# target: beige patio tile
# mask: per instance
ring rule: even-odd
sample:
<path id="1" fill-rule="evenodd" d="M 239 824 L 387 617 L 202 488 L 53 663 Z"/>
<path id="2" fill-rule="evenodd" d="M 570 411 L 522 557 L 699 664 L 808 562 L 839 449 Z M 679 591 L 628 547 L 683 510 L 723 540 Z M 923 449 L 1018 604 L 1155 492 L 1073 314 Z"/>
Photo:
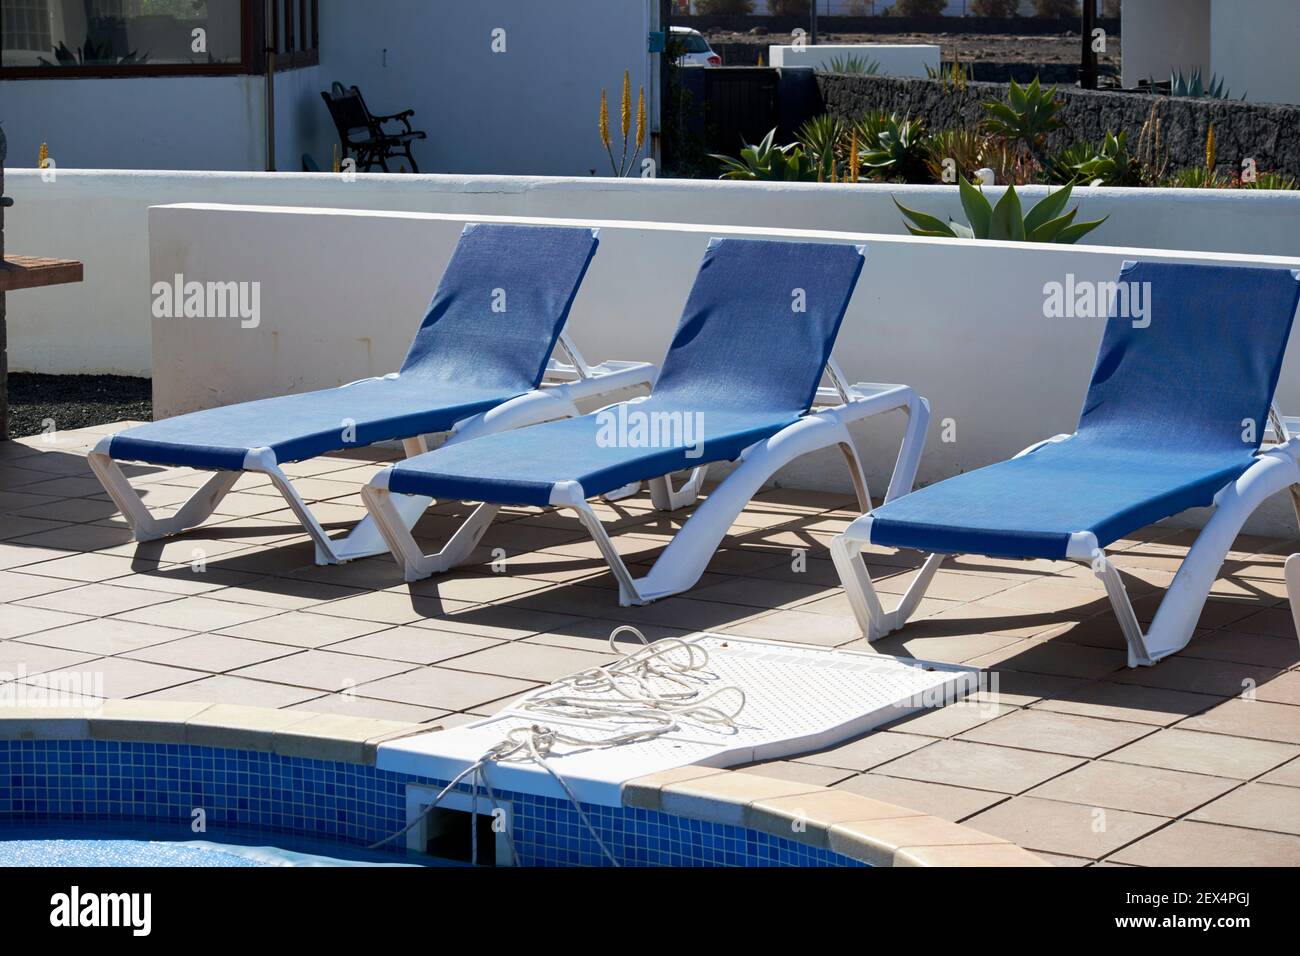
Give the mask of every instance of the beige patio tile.
<path id="1" fill-rule="evenodd" d="M 48 530 L 41 531 L 19 538 L 10 538 L 14 545 L 54 549 L 69 552 L 107 551 L 132 540 L 132 533 L 128 529 L 79 524 L 67 524 Z"/>
<path id="2" fill-rule="evenodd" d="M 316 650 L 305 650 L 292 655 L 241 668 L 234 672 L 235 676 L 333 692 L 356 688 L 360 685 L 412 669 L 409 663 L 378 660 L 374 658 Z"/>
<path id="3" fill-rule="evenodd" d="M 1009 635 L 973 633 L 948 633 L 949 627 L 931 628 L 929 620 L 922 620 L 908 625 L 903 629 L 873 643 L 860 639 L 845 645 L 846 649 L 950 663 L 966 663 L 995 651 L 1024 643 L 1022 639 Z"/>
<path id="4" fill-rule="evenodd" d="M 36 644 L 97 655 L 109 656 L 185 637 L 191 632 L 178 629 L 160 627 L 106 618 L 88 620 L 78 623 L 32 634 L 16 639 L 23 643 Z"/>
<path id="5" fill-rule="evenodd" d="M 1033 705 L 1031 709 L 1162 726 L 1171 725 L 1188 716 L 1207 710 L 1223 699 L 1222 697 L 1118 683 L 1107 680 L 1089 683 Z"/>
<path id="6" fill-rule="evenodd" d="M 835 784 L 835 788 L 889 803 L 905 806 L 955 823 L 1008 798 L 1005 794 L 887 776 L 878 771 L 854 776 Z"/>
<path id="7" fill-rule="evenodd" d="M 946 572 L 942 570 L 935 575 L 925 594 L 932 599 L 957 602 L 968 602 L 981 600 L 1006 591 L 1016 585 L 1004 577 L 986 574 Z M 875 588 L 882 594 L 902 595 L 912 582 L 913 575 L 906 573 L 892 573 L 889 577 L 877 578 L 878 568 L 869 568 Z M 890 572 L 897 572 L 899 568 L 890 568 Z"/>
<path id="8" fill-rule="evenodd" d="M 797 762 L 827 767 L 859 771 L 865 771 L 934 742 L 934 738 L 888 730 L 881 730 L 826 750 L 800 755 L 794 758 Z"/>
<path id="9" fill-rule="evenodd" d="M 939 738 L 953 737 L 1010 713 L 1017 709 L 1007 705 L 963 700 L 942 707 L 930 708 L 887 725 L 890 730 Z"/>
<path id="10" fill-rule="evenodd" d="M 1179 729 L 1194 730 L 1296 744 L 1300 744 L 1300 707 L 1257 700 L 1234 699 L 1226 702 L 1201 715 L 1189 718 L 1178 725 Z"/>
<path id="11" fill-rule="evenodd" d="M 523 638 L 524 642 L 571 648 L 601 653 L 607 651 L 609 635 L 626 622 L 594 618 L 571 618 L 555 629 Z M 647 624 L 637 626 L 637 630 L 643 634 L 647 641 L 653 642 L 668 637 L 684 637 L 693 632 L 686 629 Z M 639 642 L 630 632 L 622 632 L 617 641 L 626 650 L 630 650 Z"/>
<path id="12" fill-rule="evenodd" d="M 914 751 L 878 768 L 876 772 L 897 777 L 1005 793 L 1020 793 L 1050 778 L 1074 768 L 1082 762 L 1076 758 L 964 741 L 944 740 L 922 749 Z"/>
<path id="13" fill-rule="evenodd" d="M 24 573 L 90 583 L 109 580 L 154 569 L 158 566 L 158 562 L 148 559 L 136 560 L 132 558 L 88 552 L 61 557 L 24 567 Z"/>
<path id="14" fill-rule="evenodd" d="M 1096 758 L 1150 733 L 1154 730 L 1147 725 L 1036 710 L 1021 710 L 976 727 L 962 734 L 959 739 L 1081 757 Z"/>
<path id="15" fill-rule="evenodd" d="M 1113 854 L 1113 861 L 1148 867 L 1175 866 L 1229 867 L 1242 866 L 1300 866 L 1300 837 L 1190 821 L 1178 821 Z"/>
<path id="16" fill-rule="evenodd" d="M 1230 629 L 1279 637 L 1295 640 L 1296 636 L 1294 620 L 1288 607 L 1279 607 L 1260 610 L 1233 623 Z"/>
<path id="17" fill-rule="evenodd" d="M 687 779 L 665 785 L 661 792 L 661 806 L 664 812 L 704 820 L 740 826 L 744 825 L 747 807 L 757 801 L 808 794 L 820 789 L 814 785 L 797 781 L 778 780 L 747 773 L 721 773 Z"/>
<path id="18" fill-rule="evenodd" d="M 313 699 L 318 699 L 321 693 L 317 690 L 224 675 L 205 677 L 199 680 L 146 694 L 136 699 L 168 701 L 191 701 L 265 708 L 282 708 Z"/>
<path id="19" fill-rule="evenodd" d="M 1024 848 L 1092 859 L 1097 859 L 1149 833 L 1167 822 L 1165 818 L 1119 810 L 1097 808 L 1021 795 L 978 814 L 965 821 L 966 825 L 1004 838 Z"/>
<path id="20" fill-rule="evenodd" d="M 0 641 L 0 681 L 9 681 L 52 671 L 75 668 L 89 661 L 95 660 L 95 655 L 57 648 L 41 646 L 10 640 Z"/>
<path id="21" fill-rule="evenodd" d="M 1258 687 L 1256 693 L 1257 698 L 1262 701 L 1295 705 L 1300 705 L 1300 671 L 1292 671 L 1273 678 Z"/>
<path id="22" fill-rule="evenodd" d="M 432 708 L 362 697 L 354 694 L 330 694 L 290 705 L 290 709 L 368 718 L 400 721 L 408 723 L 424 723 L 435 722 L 441 724 L 450 712 Z"/>
<path id="23" fill-rule="evenodd" d="M 567 632 L 567 628 L 580 626 L 592 618 L 505 605 L 474 605 L 459 609 L 449 610 L 440 617 L 417 620 L 412 626 L 500 640 L 516 640 L 548 630 L 560 629 Z M 613 622 L 611 629 L 619 623 Z"/>
<path id="24" fill-rule="evenodd" d="M 1238 786 L 1239 781 L 1199 774 L 1095 760 L 1030 790 L 1029 796 L 1091 806 L 1126 810 L 1166 817 L 1181 816 Z"/>
<path id="25" fill-rule="evenodd" d="M 1102 611 L 1109 606 L 1104 592 L 1089 588 L 1074 587 L 1068 579 L 1043 577 L 1003 590 L 997 595 L 996 604 L 1001 607 L 1065 614 L 1069 612 L 1083 612 L 1090 615 Z"/>
<path id="26" fill-rule="evenodd" d="M 330 645 L 333 651 L 415 664 L 426 665 L 463 657 L 499 645 L 501 641 L 469 635 L 435 630 L 425 627 L 399 626 Z"/>
<path id="27" fill-rule="evenodd" d="M 389 625 L 378 622 L 364 621 L 310 614 L 293 611 L 219 628 L 220 633 L 231 636 L 307 648 L 320 647 L 333 644 L 366 634 L 388 629 Z"/>
<path id="28" fill-rule="evenodd" d="M 0 524 L 0 541 L 11 540 L 42 531 L 46 531 L 69 527 L 82 527 L 64 522 L 6 514 L 4 520 Z"/>
<path id="29" fill-rule="evenodd" d="M 1300 746 L 1171 728 L 1160 731 L 1107 755 L 1103 759 L 1243 780 L 1253 778 L 1300 754 Z"/>
<path id="30" fill-rule="evenodd" d="M 1077 678 L 1017 671 L 992 670 L 981 672 L 981 689 L 968 696 L 967 700 L 1015 706 L 1027 706 L 1048 699 L 1063 697 L 1077 692 L 1089 684 L 1085 680 Z"/>
<path id="31" fill-rule="evenodd" d="M 5 605 L 3 613 L 0 617 L 0 639 L 4 639 L 29 635 L 42 631 L 87 620 L 86 616 L 44 609 L 23 607 L 16 605 Z"/>
<path id="32" fill-rule="evenodd" d="M 1280 669 L 1232 662 L 1204 660 L 1175 655 L 1161 661 L 1157 666 L 1130 669 L 1114 678 L 1117 682 L 1222 696 L 1233 696 L 1252 685 L 1261 685 L 1278 674 Z"/>
<path id="33" fill-rule="evenodd" d="M 548 683 L 582 670 L 610 663 L 616 659 L 614 655 L 522 642 L 513 642 L 498 645 L 447 661 L 442 666 L 452 669 L 499 675 L 543 683 Z"/>
<path id="34" fill-rule="evenodd" d="M 220 673 L 295 653 L 296 649 L 283 645 L 259 642 L 213 634 L 200 634 L 160 644 L 156 644 L 124 653 L 127 658 L 202 670 L 211 673 Z"/>
<path id="35" fill-rule="evenodd" d="M 27 607 L 38 607 L 92 616 L 107 616 L 173 600 L 175 596 L 103 584 L 88 584 L 25 599 L 19 603 Z"/>
<path id="36" fill-rule="evenodd" d="M 455 601 L 474 603 L 504 602 L 521 595 L 548 587 L 545 583 L 505 573 L 481 575 L 463 574 L 453 576 L 437 576 L 411 584 L 396 585 L 393 589 L 416 595 Z"/>
<path id="37" fill-rule="evenodd" d="M 37 575 L 26 575 L 19 571 L 0 571 L 0 604 L 8 604 L 29 598 L 77 587 L 76 581 L 64 581 L 54 578 L 41 578 Z"/>
<path id="38" fill-rule="evenodd" d="M 216 631 L 275 614 L 274 609 L 218 600 L 201 596 L 190 596 L 173 601 L 115 615 L 118 619 L 169 627 L 183 628 L 195 631 Z"/>
<path id="39" fill-rule="evenodd" d="M 536 684 L 505 677 L 449 670 L 437 667 L 424 667 L 395 676 L 373 681 L 356 688 L 357 695 L 451 711 L 467 710 L 534 688 Z"/>
<path id="40" fill-rule="evenodd" d="M 723 582 L 691 591 L 703 600 L 768 609 L 794 606 L 829 594 L 829 589 L 820 585 L 733 576 Z"/>
<path id="41" fill-rule="evenodd" d="M 1290 762 L 1268 773 L 1261 778 L 1261 782 L 1294 787 L 1300 787 L 1300 759 L 1290 761 Z"/>
<path id="42" fill-rule="evenodd" d="M 469 603 L 426 597 L 422 597 L 391 591 L 376 591 L 363 593 L 336 601 L 311 607 L 304 613 L 392 624 L 408 624 L 428 618 L 435 618 L 449 611 L 469 608 Z"/>
<path id="43" fill-rule="evenodd" d="M 824 787 L 828 787 L 853 775 L 851 771 L 835 768 L 785 760 L 779 760 L 733 768 L 738 772 L 754 774 L 772 779 Z"/>
<path id="44" fill-rule="evenodd" d="M 1126 662 L 1122 652 L 1078 645 L 1052 639 L 1050 635 L 1011 645 L 965 662 L 980 667 L 1072 677 L 1098 678 L 1123 670 Z"/>
<path id="45" fill-rule="evenodd" d="M 348 588 L 309 581 L 281 577 L 265 576 L 243 584 L 229 586 L 208 595 L 214 599 L 284 610 L 299 610 L 315 605 L 362 593 L 360 589 Z"/>
<path id="46" fill-rule="evenodd" d="M 1300 797 L 1293 788 L 1262 783 L 1248 783 L 1193 812 L 1188 819 L 1204 822 L 1286 833 L 1300 836 Z"/>
<path id="47" fill-rule="evenodd" d="M 119 657 L 105 657 L 72 669 L 92 676 L 97 685 L 102 680 L 103 696 L 107 698 L 130 698 L 171 687 L 183 685 L 207 675 L 200 671 L 130 660 Z"/>
<path id="48" fill-rule="evenodd" d="M 129 588 L 183 596 L 206 594 L 234 585 L 254 580 L 257 576 L 210 566 L 199 572 L 189 565 L 174 565 L 149 569 L 124 577 L 113 579 L 111 583 L 116 587 Z"/>
<path id="49" fill-rule="evenodd" d="M 861 638 L 861 631 L 854 619 L 814 613 L 803 610 L 780 610 L 719 626 L 715 623 L 698 625 L 693 629 L 715 629 L 722 632 L 769 640 L 788 641 L 825 646 L 839 646 Z M 678 616 L 675 621 L 683 626 L 691 627 L 689 616 Z"/>

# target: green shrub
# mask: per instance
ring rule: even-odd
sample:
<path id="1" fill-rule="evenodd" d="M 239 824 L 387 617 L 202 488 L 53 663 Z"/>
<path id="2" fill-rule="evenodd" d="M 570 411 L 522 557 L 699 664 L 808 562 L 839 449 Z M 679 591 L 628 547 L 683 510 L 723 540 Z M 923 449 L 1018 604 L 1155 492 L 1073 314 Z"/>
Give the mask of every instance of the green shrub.
<path id="1" fill-rule="evenodd" d="M 745 144 L 738 158 L 717 154 L 709 154 L 722 165 L 721 179 L 783 181 L 815 181 L 817 177 L 816 168 L 802 148 L 796 143 L 779 146 L 774 145 L 775 127 L 757 145 Z"/>
<path id="2" fill-rule="evenodd" d="M 970 7 L 971 14 L 975 16 L 988 17 L 1012 17 L 1018 15 L 1019 0 L 972 0 Z"/>
<path id="3" fill-rule="evenodd" d="M 1074 223 L 1078 208 L 1062 213 L 1071 195 L 1072 186 L 1067 186 L 1050 193 L 1025 215 L 1013 185 L 1009 185 L 995 207 L 981 192 L 962 176 L 958 182 L 962 205 L 969 221 L 969 226 L 950 219 L 946 222 L 928 214 L 905 207 L 894 198 L 895 203 L 908 221 L 906 227 L 912 235 L 922 236 L 1071 244 L 1102 224 L 1105 220 Z"/>

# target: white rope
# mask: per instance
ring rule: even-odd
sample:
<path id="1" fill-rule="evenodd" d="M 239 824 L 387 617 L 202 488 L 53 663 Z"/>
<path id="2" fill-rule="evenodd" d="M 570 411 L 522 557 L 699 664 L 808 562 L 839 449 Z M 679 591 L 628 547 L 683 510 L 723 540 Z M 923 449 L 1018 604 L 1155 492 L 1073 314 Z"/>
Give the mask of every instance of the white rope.
<path id="1" fill-rule="evenodd" d="M 646 742 L 680 730 L 679 718 L 723 732 L 734 732 L 747 700 L 742 689 L 731 684 L 712 688 L 708 654 L 701 646 L 670 637 L 651 644 L 638 629 L 626 624 L 615 629 L 608 638 L 611 650 L 617 652 L 617 637 L 626 631 L 634 635 L 643 645 L 609 665 L 593 667 L 561 679 L 514 705 L 516 710 L 542 717 L 612 722 L 628 728 L 600 736 L 578 736 L 539 722 L 515 729 L 452 780 L 419 816 L 398 832 L 370 846 L 375 849 L 400 838 L 425 819 L 447 794 L 469 776 L 471 789 L 471 860 L 477 862 L 477 826 L 479 781 L 485 790 L 494 812 L 500 807 L 487 777 L 487 765 L 511 761 L 533 762 L 546 771 L 566 794 L 593 839 L 613 866 L 621 865 L 599 835 L 571 788 L 547 760 L 558 743 L 574 749 L 573 753 Z M 508 825 L 504 831 L 516 866 L 520 860 Z"/>

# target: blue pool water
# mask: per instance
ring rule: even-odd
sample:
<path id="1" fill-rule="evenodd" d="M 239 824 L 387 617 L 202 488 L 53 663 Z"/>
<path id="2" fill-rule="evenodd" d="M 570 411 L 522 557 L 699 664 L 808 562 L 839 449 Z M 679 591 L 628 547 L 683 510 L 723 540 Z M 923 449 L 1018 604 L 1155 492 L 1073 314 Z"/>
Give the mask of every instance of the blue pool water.
<path id="1" fill-rule="evenodd" d="M 312 838 L 216 828 L 205 834 L 193 834 L 186 828 L 163 825 L 146 826 L 109 822 L 80 824 L 63 822 L 31 822 L 18 825 L 0 823 L 0 867 L 31 866 L 116 867 L 260 867 L 345 866 L 448 866 L 461 865 L 428 857 L 373 851 Z"/>

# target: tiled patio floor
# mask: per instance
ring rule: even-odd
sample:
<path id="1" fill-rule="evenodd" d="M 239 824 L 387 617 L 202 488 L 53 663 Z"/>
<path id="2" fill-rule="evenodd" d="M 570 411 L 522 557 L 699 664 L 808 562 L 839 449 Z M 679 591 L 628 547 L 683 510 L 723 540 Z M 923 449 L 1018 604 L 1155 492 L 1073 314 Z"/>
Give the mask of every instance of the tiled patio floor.
<path id="1" fill-rule="evenodd" d="M 322 569 L 270 484 L 246 475 L 212 520 L 213 530 L 137 546 L 88 470 L 84 456 L 99 436 L 121 426 L 108 426 L 0 445 L 0 671 L 31 686 L 43 671 L 72 670 L 102 673 L 106 697 L 208 701 L 331 712 L 449 725 L 492 712 L 511 696 L 610 656 L 604 641 L 618 623 L 637 623 L 651 638 L 703 629 L 981 665 L 996 679 L 997 694 L 914 717 L 830 751 L 764 765 L 760 772 L 844 789 L 908 806 L 1010 839 L 1061 864 L 1300 864 L 1300 652 L 1285 599 L 1281 565 L 1297 542 L 1243 537 L 1202 618 L 1203 630 L 1187 650 L 1155 667 L 1129 671 L 1103 592 L 1086 568 L 1060 562 L 963 558 L 945 566 L 912 626 L 870 648 L 860 639 L 827 553 L 828 541 L 857 514 L 850 496 L 771 490 L 755 499 L 694 591 L 644 608 L 619 608 L 612 579 L 574 518 L 531 508 L 508 509 L 486 537 L 479 564 L 443 579 L 407 586 L 389 557 Z M 1148 621 L 1191 536 L 1176 529 L 1153 527 L 1115 546 L 1142 620 Z M 375 470 L 367 459 L 338 457 L 288 467 L 324 522 L 349 523 L 365 514 L 356 490 Z M 618 528 L 617 546 L 633 562 L 651 560 L 684 516 L 655 513 L 644 495 L 597 509 Z M 131 468 L 153 508 L 177 506 L 203 479 L 185 469 Z M 873 569 L 885 591 L 901 591 L 914 560 L 905 554 L 880 551 Z M 468 508 L 457 503 L 435 507 L 417 529 L 433 548 Z"/>

